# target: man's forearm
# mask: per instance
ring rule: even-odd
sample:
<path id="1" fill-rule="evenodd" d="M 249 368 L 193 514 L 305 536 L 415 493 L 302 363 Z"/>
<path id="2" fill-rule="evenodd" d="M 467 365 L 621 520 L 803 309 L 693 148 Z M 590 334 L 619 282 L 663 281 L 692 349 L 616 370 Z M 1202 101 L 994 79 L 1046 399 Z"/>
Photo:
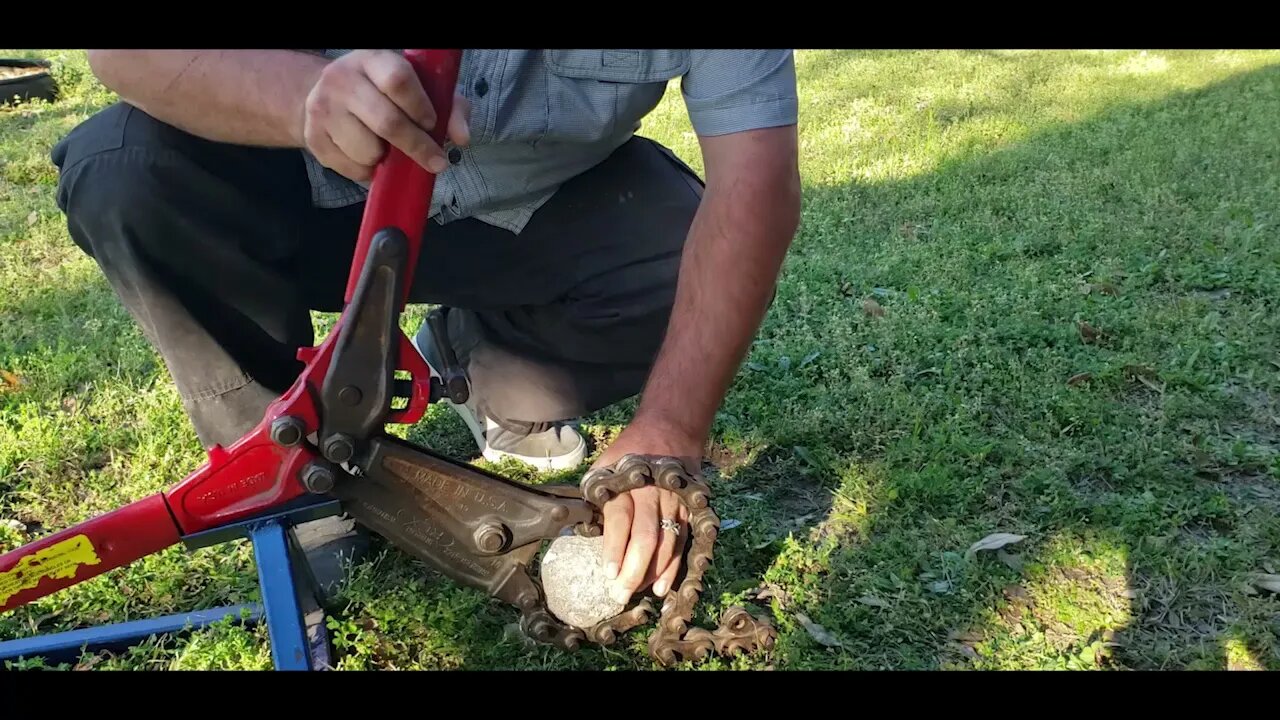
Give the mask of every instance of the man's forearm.
<path id="1" fill-rule="evenodd" d="M 722 165 L 713 176 L 710 161 L 708 189 L 694 220 L 684 254 L 673 311 L 666 336 L 644 391 L 635 420 L 664 425 L 701 441 L 708 434 L 716 412 L 751 343 L 774 293 L 779 269 L 796 231 L 799 215 L 799 181 L 794 170 L 794 155 L 788 155 L 786 129 L 756 134 L 721 149 L 754 155 L 756 160 L 739 159 L 751 168 Z"/>
<path id="2" fill-rule="evenodd" d="M 304 107 L 307 95 L 329 59 L 313 53 L 290 50 L 89 50 L 90 67 L 101 82 L 124 100 L 163 121 L 198 136 L 217 141 L 269 147 L 301 147 Z"/>

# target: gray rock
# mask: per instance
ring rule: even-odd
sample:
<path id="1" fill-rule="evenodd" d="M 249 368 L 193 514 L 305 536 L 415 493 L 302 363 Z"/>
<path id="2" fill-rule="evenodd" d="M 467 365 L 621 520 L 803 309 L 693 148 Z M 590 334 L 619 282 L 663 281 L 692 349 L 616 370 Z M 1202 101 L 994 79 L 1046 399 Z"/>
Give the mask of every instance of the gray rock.
<path id="1" fill-rule="evenodd" d="M 548 608 L 557 619 L 571 626 L 586 629 L 621 613 L 626 607 L 611 598 L 609 594 L 610 581 L 603 571 L 603 537 L 582 537 L 574 535 L 557 537 L 550 545 L 543 558 L 540 573 Z"/>

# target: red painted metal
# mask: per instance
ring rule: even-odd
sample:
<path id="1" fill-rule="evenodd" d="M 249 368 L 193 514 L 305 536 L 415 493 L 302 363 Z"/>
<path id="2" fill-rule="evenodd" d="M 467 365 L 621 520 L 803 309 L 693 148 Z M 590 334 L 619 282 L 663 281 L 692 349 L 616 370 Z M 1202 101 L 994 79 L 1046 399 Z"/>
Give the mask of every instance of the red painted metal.
<path id="1" fill-rule="evenodd" d="M 320 413 L 317 403 L 344 315 L 320 346 L 300 349 L 297 356 L 306 366 L 290 389 L 268 407 L 260 424 L 229 447 L 211 447 L 206 463 L 171 488 L 0 555 L 0 612 L 5 612 L 177 544 L 181 537 L 255 516 L 305 494 L 298 471 L 317 454 L 305 445 L 282 449 L 269 438 L 272 421 L 283 416 L 295 416 L 305 425 L 304 436 L 319 431 Z M 353 258 L 346 297 L 349 303 L 366 260 L 369 244 L 377 231 L 394 225 L 407 236 L 410 248 L 401 310 L 408 299 L 436 177 L 393 147 L 376 170 Z M 443 146 L 461 55 L 461 50 L 409 50 L 404 53 L 414 67 L 440 119 L 430 135 Z M 388 423 L 414 423 L 423 415 L 429 403 L 429 368 L 402 332 L 397 366 L 412 375 L 412 392 L 407 408 L 388 413 Z"/>
<path id="2" fill-rule="evenodd" d="M 128 564 L 176 544 L 179 540 L 179 534 L 162 495 L 155 494 L 13 550 L 0 557 L 0 612 L 4 612 Z"/>
<path id="3" fill-rule="evenodd" d="M 412 377 L 412 392 L 407 406 L 404 410 L 393 411 L 388 415 L 387 422 L 393 424 L 412 424 L 417 422 L 425 413 L 430 403 L 430 371 L 427 363 L 401 331 L 398 368 L 410 373 Z"/>
<path id="4" fill-rule="evenodd" d="M 313 354 L 311 360 L 288 393 L 269 406 L 262 421 L 249 433 L 228 448 L 211 447 L 206 464 L 164 494 L 175 521 L 183 534 L 190 534 L 240 520 L 299 497 L 306 492 L 299 479 L 299 470 L 317 455 L 304 445 L 288 448 L 279 447 L 270 438 L 271 423 L 277 418 L 291 415 L 303 422 L 305 435 L 319 431 L 319 417 L 314 400 L 317 395 L 332 356 L 331 344 L 337 339 L 334 331 Z"/>

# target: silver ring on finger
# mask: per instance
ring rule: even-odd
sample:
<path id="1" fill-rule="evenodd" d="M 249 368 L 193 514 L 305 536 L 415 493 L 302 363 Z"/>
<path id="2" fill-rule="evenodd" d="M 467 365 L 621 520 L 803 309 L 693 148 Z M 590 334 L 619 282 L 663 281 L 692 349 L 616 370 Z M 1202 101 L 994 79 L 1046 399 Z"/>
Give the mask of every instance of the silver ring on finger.
<path id="1" fill-rule="evenodd" d="M 665 518 L 661 520 L 660 525 L 661 529 L 669 531 L 675 534 L 679 534 L 681 529 L 680 523 L 673 519 Z"/>

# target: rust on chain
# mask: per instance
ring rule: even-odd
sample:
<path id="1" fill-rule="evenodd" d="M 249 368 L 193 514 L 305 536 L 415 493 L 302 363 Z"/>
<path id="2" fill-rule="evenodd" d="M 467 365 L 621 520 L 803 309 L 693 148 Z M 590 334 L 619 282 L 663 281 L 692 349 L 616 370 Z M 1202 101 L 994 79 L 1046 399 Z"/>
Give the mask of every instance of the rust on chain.
<path id="1" fill-rule="evenodd" d="M 611 618 L 585 630 L 563 624 L 547 609 L 545 593 L 529 569 L 544 542 L 571 531 L 588 537 L 602 534 L 603 505 L 617 495 L 651 485 L 674 492 L 688 511 L 689 526 L 682 534 L 686 544 L 677 582 L 664 598 L 649 643 L 650 656 L 662 665 L 771 648 L 777 635 L 771 624 L 739 607 L 729 608 L 714 631 L 691 626 L 695 607 L 703 588 L 703 577 L 711 565 L 720 523 L 712 508 L 710 487 L 676 458 L 628 455 L 612 466 L 589 471 L 578 487 L 566 485 L 531 486 L 464 464 L 396 438 L 374 439 L 361 463 L 360 477 L 340 481 L 334 491 L 353 518 L 459 583 L 478 589 L 519 609 L 521 631 L 535 641 L 574 651 L 585 642 L 611 646 L 622 634 L 647 623 L 656 612 L 649 597 Z"/>

